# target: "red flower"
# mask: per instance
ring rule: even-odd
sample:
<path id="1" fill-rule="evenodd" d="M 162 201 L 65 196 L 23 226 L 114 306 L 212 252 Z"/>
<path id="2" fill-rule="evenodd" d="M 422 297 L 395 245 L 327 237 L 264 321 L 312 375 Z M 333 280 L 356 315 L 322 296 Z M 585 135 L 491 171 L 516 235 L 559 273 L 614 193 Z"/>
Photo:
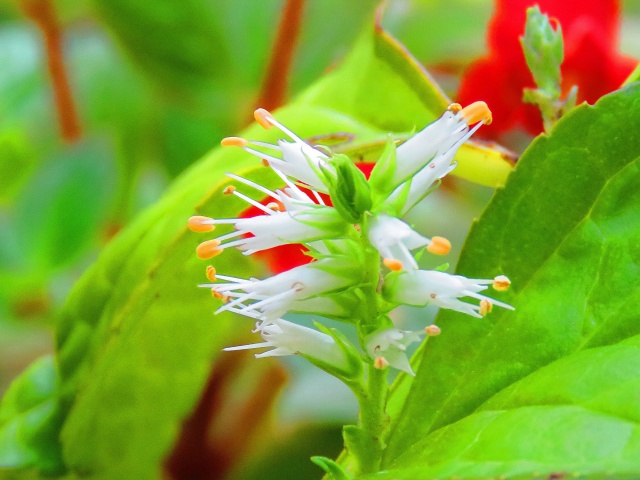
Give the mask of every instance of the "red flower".
<path id="1" fill-rule="evenodd" d="M 504 131 L 521 126 L 534 135 L 542 131 L 542 123 L 540 113 L 536 107 L 522 102 L 523 88 L 536 88 L 526 64 L 519 39 L 524 32 L 527 8 L 537 4 L 542 12 L 561 23 L 564 38 L 565 58 L 561 68 L 563 96 L 574 85 L 578 85 L 578 102 L 586 101 L 592 104 L 601 96 L 620 87 L 637 63 L 634 59 L 620 55 L 617 51 L 617 37 L 619 26 L 619 2 L 614 0 L 567 1 L 543 0 L 496 0 L 496 10 L 490 22 L 488 36 L 489 56 L 473 62 L 465 73 L 458 94 L 458 103 L 466 104 L 480 99 L 489 103 L 494 114 L 493 128 L 481 130 L 481 135 L 494 137 Z"/>
<path id="2" fill-rule="evenodd" d="M 311 262 L 311 257 L 306 255 L 307 249 L 303 246 L 299 244 L 292 244 L 290 245 L 284 245 L 255 253 L 254 255 L 266 262 L 270 270 L 275 274 L 283 272 L 295 267 Z M 256 207 L 252 206 L 242 212 L 238 217 L 246 218 L 264 214 L 261 210 Z M 374 163 L 356 163 L 358 167 L 368 179 L 375 164 Z M 321 194 L 324 202 L 328 205 L 332 205 L 330 199 L 327 195 Z M 269 196 L 261 201 L 264 206 L 273 201 Z"/>

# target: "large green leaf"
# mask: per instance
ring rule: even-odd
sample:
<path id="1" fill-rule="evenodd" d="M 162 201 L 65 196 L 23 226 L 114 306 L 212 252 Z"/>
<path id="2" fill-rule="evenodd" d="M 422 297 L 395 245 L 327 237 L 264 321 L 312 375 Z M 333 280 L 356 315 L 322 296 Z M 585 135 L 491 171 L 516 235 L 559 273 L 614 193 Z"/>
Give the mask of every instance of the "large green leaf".
<path id="1" fill-rule="evenodd" d="M 439 319 L 444 334 L 430 341 L 421 358 L 421 365 L 408 393 L 392 400 L 393 411 L 397 413 L 384 464 L 390 473 L 375 478 L 476 478 L 503 475 L 508 478 L 559 473 L 600 478 L 605 475 L 640 475 L 640 378 L 638 374 L 640 321 L 637 306 L 640 296 L 637 279 L 640 274 L 640 141 L 640 88 L 637 84 L 603 98 L 594 106 L 581 105 L 559 122 L 549 137 L 541 135 L 526 151 L 504 190 L 498 191 L 481 219 L 472 229 L 458 266 L 459 273 L 481 279 L 504 272 L 514 281 L 509 294 L 494 294 L 516 306 L 515 312 L 497 309 L 480 321 L 452 312 L 442 312 Z"/>
<path id="2" fill-rule="evenodd" d="M 204 263 L 195 257 L 194 248 L 203 237 L 186 230 L 186 219 L 194 214 L 233 218 L 244 206 L 239 199 L 221 194 L 228 182 L 222 174 L 229 169 L 269 186 L 279 181 L 253 157 L 237 149 L 217 149 L 178 178 L 163 199 L 115 238 L 75 287 L 64 308 L 57 328 L 57 356 L 60 378 L 58 413 L 64 420 L 61 436 L 64 459 L 70 470 L 89 478 L 158 478 L 163 459 L 175 441 L 182 421 L 194 407 L 213 362 L 222 347 L 239 341 L 239 332 L 249 332 L 248 321 L 225 315 L 211 316 L 215 306 L 208 293 L 194 286 L 204 278 Z M 387 131 L 401 132 L 422 126 L 441 112 L 444 98 L 401 47 L 379 28 L 367 30 L 346 62 L 288 107 L 278 112 L 278 118 L 304 137 L 345 131 L 356 136 L 356 143 L 383 138 Z M 239 276 L 259 274 L 257 265 L 233 250 L 215 259 L 218 271 Z M 249 138 L 271 141 L 278 139 L 278 131 L 264 131 L 255 124 L 242 134 Z M 251 368 L 260 369 L 269 364 L 256 361 Z"/>

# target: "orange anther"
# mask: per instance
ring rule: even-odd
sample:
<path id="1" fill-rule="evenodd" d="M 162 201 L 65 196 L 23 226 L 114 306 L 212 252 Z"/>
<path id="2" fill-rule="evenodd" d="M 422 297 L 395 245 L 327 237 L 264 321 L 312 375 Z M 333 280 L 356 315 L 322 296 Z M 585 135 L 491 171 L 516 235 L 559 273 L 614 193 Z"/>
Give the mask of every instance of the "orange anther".
<path id="1" fill-rule="evenodd" d="M 377 357 L 374 361 L 373 365 L 375 369 L 382 370 L 389 366 L 389 362 L 383 357 Z"/>
<path id="2" fill-rule="evenodd" d="M 464 118 L 469 125 L 474 124 L 481 121 L 488 126 L 492 121 L 492 115 L 486 103 L 482 101 L 478 101 L 471 104 L 464 108 L 460 111 L 460 115 Z"/>
<path id="3" fill-rule="evenodd" d="M 188 228 L 193 231 L 201 233 L 213 231 L 216 227 L 211 223 L 212 219 L 208 217 L 202 216 L 191 216 L 188 221 Z"/>
<path id="4" fill-rule="evenodd" d="M 455 114 L 461 111 L 462 110 L 462 106 L 458 103 L 451 103 L 447 108 L 448 111 L 450 111 Z"/>
<path id="5" fill-rule="evenodd" d="M 207 259 L 212 258 L 222 253 L 223 249 L 218 248 L 221 242 L 216 239 L 212 239 L 202 243 L 196 248 L 196 252 L 197 256 L 201 259 Z"/>
<path id="6" fill-rule="evenodd" d="M 219 299 L 220 300 L 224 303 L 227 303 L 230 299 L 230 297 L 219 292 L 214 289 L 211 290 L 211 291 L 213 298 Z"/>
<path id="7" fill-rule="evenodd" d="M 451 248 L 451 244 L 449 240 L 443 237 L 435 236 L 431 238 L 431 243 L 427 247 L 427 251 L 434 254 L 440 255 L 444 255 L 449 253 Z"/>
<path id="8" fill-rule="evenodd" d="M 493 284 L 493 288 L 498 291 L 506 291 L 509 287 L 511 283 L 510 279 L 507 277 L 503 275 L 499 275 L 494 278 Z"/>
<path id="9" fill-rule="evenodd" d="M 430 325 L 425 328 L 425 332 L 429 337 L 436 336 L 440 335 L 441 331 L 441 330 L 438 326 L 434 325 Z"/>
<path id="10" fill-rule="evenodd" d="M 266 129 L 270 129 L 273 125 L 270 120 L 274 117 L 267 110 L 262 108 L 259 108 L 254 111 L 254 117 L 257 123 L 259 123 L 262 127 Z"/>
<path id="11" fill-rule="evenodd" d="M 265 159 L 261 159 L 261 164 L 266 167 L 269 167 L 270 166 L 269 162 Z"/>
<path id="12" fill-rule="evenodd" d="M 217 280 L 216 277 L 216 270 L 213 266 L 209 265 L 206 269 L 206 276 L 210 281 L 214 282 Z"/>
<path id="13" fill-rule="evenodd" d="M 221 145 L 225 147 L 230 146 L 244 147 L 248 144 L 248 140 L 238 137 L 227 137 L 223 139 L 222 138 Z"/>
<path id="14" fill-rule="evenodd" d="M 491 312 L 493 308 L 493 306 L 491 302 L 486 299 L 482 299 L 480 302 L 480 306 L 479 313 L 480 315 L 484 316 Z"/>
<path id="15" fill-rule="evenodd" d="M 395 272 L 400 271 L 404 268 L 404 267 L 403 263 L 399 260 L 391 258 L 385 258 L 384 260 L 383 258 L 383 263 L 386 267 Z"/>
<path id="16" fill-rule="evenodd" d="M 223 192 L 224 195 L 229 195 L 233 194 L 236 190 L 236 187 L 232 186 L 234 185 L 230 185 L 224 188 Z"/>
<path id="17" fill-rule="evenodd" d="M 281 211 L 282 209 L 281 205 L 279 203 L 275 202 L 271 202 L 267 204 L 266 207 L 267 208 L 271 210 L 277 211 Z"/>

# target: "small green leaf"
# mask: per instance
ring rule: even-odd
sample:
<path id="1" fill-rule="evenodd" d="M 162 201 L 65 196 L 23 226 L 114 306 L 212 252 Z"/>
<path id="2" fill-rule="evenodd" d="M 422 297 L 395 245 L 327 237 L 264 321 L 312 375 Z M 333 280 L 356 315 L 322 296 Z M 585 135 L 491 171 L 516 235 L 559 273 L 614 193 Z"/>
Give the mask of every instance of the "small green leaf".
<path id="1" fill-rule="evenodd" d="M 386 143 L 385 147 L 375 165 L 371 173 L 369 180 L 376 201 L 376 205 L 381 201 L 385 200 L 391 192 L 392 188 L 389 184 L 392 177 L 396 169 L 396 143 L 392 136 L 389 136 Z"/>
<path id="2" fill-rule="evenodd" d="M 341 466 L 332 460 L 325 457 L 315 456 L 311 457 L 311 461 L 317 465 L 325 471 L 331 480 L 352 480 L 353 477 L 346 472 Z"/>

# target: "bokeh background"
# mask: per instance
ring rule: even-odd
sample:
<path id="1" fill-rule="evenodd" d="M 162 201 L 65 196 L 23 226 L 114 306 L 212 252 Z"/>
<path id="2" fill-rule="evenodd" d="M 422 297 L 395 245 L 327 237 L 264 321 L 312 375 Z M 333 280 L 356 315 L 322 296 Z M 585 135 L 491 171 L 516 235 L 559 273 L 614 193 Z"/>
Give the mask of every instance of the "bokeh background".
<path id="1" fill-rule="evenodd" d="M 293 1 L 259 0 L 3 0 L 0 11 L 0 396 L 14 377 L 34 359 L 53 350 L 52 331 L 57 313 L 74 283 L 103 247 L 145 207 L 154 203 L 177 175 L 233 133 L 250 123 L 255 106 L 276 107 L 297 94 L 341 60 L 363 27 L 370 23 L 378 1 L 304 0 Z M 287 464 L 292 478 L 303 478 L 300 472 L 316 469 L 307 459 L 313 452 L 334 456 L 341 446 L 339 425 L 352 420 L 357 409 L 348 392 L 322 374 L 294 360 L 286 362 L 288 386 L 282 391 L 274 420 L 279 436 L 233 468 L 235 478 L 270 478 L 270 469 Z M 494 4 L 484 0 L 389 0 L 382 25 L 408 47 L 453 98 L 465 66 L 486 52 L 485 32 Z M 456 222 L 429 223 L 428 228 L 447 234 L 459 248 L 472 218 L 478 215 L 492 191 L 465 183 L 435 197 L 430 208 L 458 213 Z M 640 0 L 624 0 L 619 50 L 640 59 Z M 431 311 L 400 312 L 399 317 L 429 316 Z M 424 224 L 425 211 L 417 211 L 411 221 Z M 526 137 L 516 137 L 512 149 L 526 144 Z M 281 56 L 283 52 L 291 54 L 291 62 Z M 278 35 L 285 39 L 279 46 Z"/>

